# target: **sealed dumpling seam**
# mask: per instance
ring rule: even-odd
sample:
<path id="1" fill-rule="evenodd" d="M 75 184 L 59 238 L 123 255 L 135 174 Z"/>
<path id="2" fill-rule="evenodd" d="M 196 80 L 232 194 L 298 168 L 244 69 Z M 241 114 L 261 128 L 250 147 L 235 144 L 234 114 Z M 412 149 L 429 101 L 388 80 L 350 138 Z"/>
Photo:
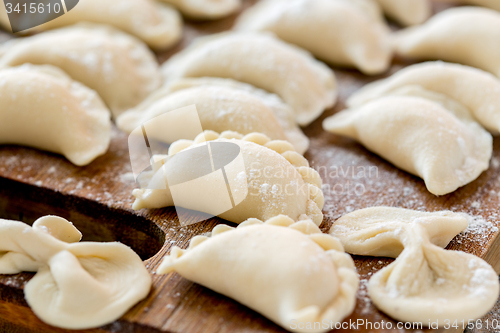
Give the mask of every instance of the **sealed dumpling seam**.
<path id="1" fill-rule="evenodd" d="M 300 332 L 324 332 L 330 330 L 316 324 L 326 321 L 335 323 L 341 321 L 354 310 L 359 280 L 352 259 L 345 252 L 337 239 L 322 233 L 311 220 L 303 220 L 295 223 L 291 218 L 281 215 L 270 219 L 265 222 L 255 219 L 249 219 L 235 228 L 223 224 L 214 228 L 211 237 L 197 236 L 191 240 L 190 247 L 186 251 L 175 246 L 156 271 L 162 275 L 174 271 L 186 278 L 234 299 L 260 313 L 289 331 Z"/>
<path id="2" fill-rule="evenodd" d="M 158 156 L 153 159 L 163 161 L 155 164 L 155 169 L 151 172 L 144 175 L 150 185 L 147 189 L 136 189 L 132 193 L 136 198 L 132 209 L 153 208 L 160 208 L 174 205 L 174 199 L 168 186 L 166 190 L 158 189 L 156 182 L 165 183 L 165 174 L 171 174 L 175 177 L 183 177 L 194 169 L 186 161 L 174 162 L 174 155 L 182 151 L 190 153 L 187 149 L 197 148 L 209 142 L 226 142 L 238 145 L 244 161 L 244 170 L 239 169 L 230 167 L 226 169 L 228 179 L 233 182 L 233 193 L 249 191 L 244 200 L 229 210 L 221 214 L 215 213 L 220 217 L 236 223 L 240 223 L 249 218 L 267 219 L 280 214 L 288 215 L 295 220 L 307 217 L 313 220 L 317 225 L 321 224 L 323 217 L 321 210 L 324 204 L 324 198 L 321 189 L 322 181 L 318 173 L 310 167 L 308 161 L 301 155 L 296 152 L 291 144 L 286 141 L 276 140 L 272 141 L 265 135 L 258 133 L 252 133 L 245 136 L 235 132 L 227 131 L 220 134 L 212 131 L 206 131 L 196 137 L 194 141 L 188 140 L 180 140 L 171 144 L 167 157 Z M 190 195 L 181 204 L 175 203 L 176 206 L 213 213 L 206 211 L 212 207 L 204 207 L 201 202 L 196 202 Z M 211 188 L 204 185 L 197 190 L 204 195 L 213 195 Z"/>

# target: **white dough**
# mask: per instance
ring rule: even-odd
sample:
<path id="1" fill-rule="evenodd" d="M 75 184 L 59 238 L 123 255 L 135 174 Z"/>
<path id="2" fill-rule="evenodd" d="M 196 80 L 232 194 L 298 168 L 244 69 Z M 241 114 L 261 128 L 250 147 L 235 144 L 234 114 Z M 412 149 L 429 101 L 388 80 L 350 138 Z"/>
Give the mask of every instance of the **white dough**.
<path id="1" fill-rule="evenodd" d="M 326 332 L 330 330 L 316 325 L 314 329 L 293 329 L 293 321 L 303 324 L 326 321 L 336 323 L 340 322 L 354 310 L 359 280 L 352 260 L 344 251 L 337 239 L 322 233 L 312 221 L 308 220 L 296 222 L 285 216 L 277 216 L 264 223 L 255 219 L 251 219 L 234 228 L 224 225 L 215 227 L 210 238 L 199 236 L 193 238 L 187 251 L 174 247 L 158 269 L 158 273 L 165 274 L 174 271 L 186 278 L 234 299 L 260 313 L 289 331 L 296 332 Z"/>
<path id="2" fill-rule="evenodd" d="M 135 106 L 143 100 L 151 93 L 160 87 L 162 79 L 159 70 L 159 66 L 153 53 L 139 40 L 112 28 L 102 25 L 80 24 L 73 26 L 55 30 L 33 36 L 20 39 L 14 39 L 0 46 L 0 68 L 17 66 L 25 63 L 38 64 L 47 64 L 59 67 L 74 79 L 97 91 L 103 100 L 113 112 L 115 117 L 124 111 Z"/>
<path id="3" fill-rule="evenodd" d="M 389 37 L 390 30 L 380 18 L 375 18 L 355 1 L 347 0 L 263 0 L 252 7 L 239 17 L 235 29 L 243 31 L 270 31 L 277 35 L 280 39 L 306 49 L 320 59 L 332 64 L 357 68 L 366 74 L 373 75 L 386 71 L 389 67 L 392 56 L 392 50 Z"/>
<path id="4" fill-rule="evenodd" d="M 423 23 L 432 15 L 432 8 L 430 0 L 376 0 L 380 5 L 387 16 L 405 26 L 415 25 Z"/>
<path id="5" fill-rule="evenodd" d="M 488 167 L 492 152 L 492 136 L 472 119 L 462 118 L 454 115 L 453 110 L 446 109 L 440 104 L 421 97 L 407 96 L 386 96 L 353 109 L 345 110 L 326 119 L 323 124 L 324 129 L 335 134 L 343 135 L 359 141 L 367 148 L 381 156 L 400 168 L 423 179 L 428 190 L 435 195 L 442 195 L 450 193 L 474 180 Z"/>
<path id="6" fill-rule="evenodd" d="M 373 275 L 368 284 L 369 296 L 377 307 L 395 319 L 401 321 L 426 323 L 433 322 L 442 327 L 449 322 L 466 322 L 483 317 L 495 305 L 499 291 L 498 276 L 491 266 L 483 260 L 473 255 L 462 252 L 443 249 L 451 240 L 456 235 L 467 227 L 467 218 L 460 214 L 449 212 L 426 213 L 399 208 L 381 207 L 374 207 L 356 211 L 342 217 L 333 224 L 330 233 L 340 239 L 347 252 L 360 255 L 398 257 L 395 261 Z"/>
<path id="7" fill-rule="evenodd" d="M 25 286 L 24 292 L 27 303 L 38 317 L 47 324 L 66 329 L 84 329 L 98 327 L 115 321 L 139 301 L 146 297 L 151 287 L 151 279 L 139 256 L 127 246 L 116 242 L 108 243 L 86 242 L 79 243 L 82 234 L 69 222 L 57 216 L 46 216 L 37 220 L 31 227 L 21 222 L 5 220 L 0 221 L 0 274 L 13 274 L 23 271 L 32 271 L 37 273 Z"/>
<path id="8" fill-rule="evenodd" d="M 219 19 L 230 15 L 236 12 L 242 5 L 242 0 L 160 0 L 166 3 L 173 5 L 186 16 L 195 19 Z"/>
<path id="9" fill-rule="evenodd" d="M 500 12 L 491 9 L 475 7 L 460 7 L 446 10 L 436 15 L 424 24 L 397 32 L 395 39 L 395 51 L 399 56 L 419 60 L 441 60 L 458 63 L 479 68 L 492 73 L 498 77 L 500 77 L 500 32 Z"/>
<path id="10" fill-rule="evenodd" d="M 79 2 L 74 8 L 65 14 L 53 20 L 22 32 L 38 32 L 75 24 L 81 22 L 88 22 L 111 25 L 142 40 L 155 50 L 162 50 L 168 48 L 180 40 L 182 33 L 182 19 L 179 13 L 171 6 L 152 0 L 85 0 Z M 0 0 L 0 25 L 11 31 L 11 27 L 3 4 L 3 0 Z"/>
<path id="11" fill-rule="evenodd" d="M 220 134 L 206 130 L 193 141 L 187 140 L 180 140 L 172 144 L 169 149 L 169 157 L 185 149 L 192 149 L 204 144 L 205 140 L 215 142 L 230 142 L 239 146 L 244 162 L 244 167 L 246 178 L 239 178 L 239 171 L 233 164 L 225 167 L 229 179 L 233 181 L 233 193 L 244 193 L 248 188 L 248 193 L 239 204 L 217 216 L 235 223 L 240 223 L 249 218 L 257 218 L 265 220 L 280 214 L 286 215 L 296 221 L 304 217 L 311 219 L 318 225 L 322 224 L 323 216 L 321 210 L 324 204 L 324 198 L 321 189 L 322 182 L 318 173 L 310 167 L 306 159 L 295 151 L 290 143 L 278 140 L 272 141 L 264 135 L 259 133 L 252 133 L 245 136 L 238 133 L 226 131 Z M 174 199 L 168 186 L 164 189 L 160 189 L 152 184 L 159 180 L 165 184 L 165 174 L 170 174 L 176 178 L 186 178 L 192 171 L 189 164 L 193 162 L 179 159 L 170 161 L 168 158 L 163 160 L 164 165 L 153 170 L 150 176 L 150 186 L 146 189 L 135 189 L 132 193 L 136 199 L 132 207 L 135 210 L 146 208 L 157 208 L 174 206 Z M 195 200 L 190 196 L 181 201 L 176 201 L 176 206 L 212 214 L 213 207 L 205 207 L 202 202 Z M 210 196 L 213 189 L 211 183 L 196 189 L 201 193 Z M 227 184 L 222 184 L 224 192 Z M 161 155 L 156 159 L 162 159 Z"/>
<path id="12" fill-rule="evenodd" d="M 186 77 L 215 77 L 230 78 L 250 84 L 278 95 L 294 110 L 297 123 L 301 125 L 307 125 L 320 116 L 325 109 L 334 105 L 338 94 L 336 80 L 332 71 L 327 66 L 313 58 L 309 53 L 279 40 L 270 34 L 246 33 L 223 33 L 199 38 L 187 48 L 174 56 L 161 66 L 166 82 L 170 83 L 178 79 Z"/>
<path id="13" fill-rule="evenodd" d="M 307 150 L 309 141 L 292 119 L 292 126 L 285 128 L 281 127 L 282 123 L 290 124 L 287 119 L 278 119 L 282 114 L 275 114 L 273 109 L 266 104 L 266 100 L 262 99 L 257 95 L 247 91 L 226 86 L 208 85 L 201 85 L 172 92 L 169 88 L 158 91 L 138 106 L 121 115 L 117 120 L 117 126 L 122 130 L 129 133 L 142 124 L 164 113 L 195 104 L 203 129 L 219 132 L 230 130 L 245 134 L 256 132 L 262 133 L 275 140 L 286 140 L 292 143 L 298 152 L 302 154 Z M 148 137 L 154 139 L 161 140 L 163 129 L 159 127 L 160 133 L 148 132 Z M 281 105 L 292 112 L 286 105 Z M 188 136 L 182 139 L 190 139 Z"/>
<path id="14" fill-rule="evenodd" d="M 23 65 L 23 66 L 0 70 L 0 144 L 14 144 L 28 146 L 61 154 L 74 164 L 80 166 L 88 164 L 107 151 L 110 142 L 111 130 L 110 114 L 96 92 L 72 80 L 59 69 L 48 65 L 44 66 Z"/>
<path id="15" fill-rule="evenodd" d="M 348 99 L 347 104 L 350 108 L 358 107 L 363 104 L 383 96 L 389 95 L 406 86 L 418 86 L 423 89 L 441 94 L 463 105 L 483 127 L 496 134 L 500 131 L 500 80 L 489 73 L 471 67 L 455 64 L 446 63 L 437 61 L 413 65 L 401 70 L 388 78 L 367 85 L 355 93 Z"/>

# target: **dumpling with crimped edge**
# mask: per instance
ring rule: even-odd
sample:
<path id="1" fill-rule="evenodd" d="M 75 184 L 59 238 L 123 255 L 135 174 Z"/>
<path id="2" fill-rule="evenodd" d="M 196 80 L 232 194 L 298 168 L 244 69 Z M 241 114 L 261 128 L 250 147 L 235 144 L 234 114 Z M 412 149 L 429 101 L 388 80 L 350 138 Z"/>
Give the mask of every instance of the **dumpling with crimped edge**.
<path id="1" fill-rule="evenodd" d="M 474 5 L 481 6 L 493 9 L 500 11 L 500 2 L 496 0 L 437 0 L 435 1 L 442 2 L 469 5 Z"/>
<path id="2" fill-rule="evenodd" d="M 334 105 L 338 94 L 336 81 L 333 71 L 313 57 L 310 53 L 281 41 L 269 33 L 233 32 L 213 35 L 197 39 L 187 48 L 174 56 L 162 65 L 162 72 L 167 83 L 186 77 L 216 77 L 229 78 L 244 82 L 276 94 L 282 98 L 295 112 L 296 120 L 299 125 L 308 125 L 320 115 L 325 109 Z"/>
<path id="3" fill-rule="evenodd" d="M 198 112 L 202 128 L 219 132 L 230 130 L 245 134 L 256 132 L 262 133 L 273 139 L 286 140 L 293 144 L 296 150 L 302 154 L 307 150 L 309 141 L 292 119 L 293 127 L 284 128 L 280 125 L 287 119 L 279 120 L 271 108 L 258 96 L 247 91 L 226 86 L 208 85 L 203 85 L 171 92 L 168 88 L 156 92 L 135 108 L 124 113 L 117 120 L 117 126 L 122 130 L 129 133 L 142 124 L 153 119 L 161 114 L 194 104 Z M 161 133 L 148 132 L 148 139 L 162 140 L 163 128 L 158 128 Z"/>
<path id="4" fill-rule="evenodd" d="M 120 31 L 104 25 L 80 24 L 55 30 L 33 36 L 20 39 L 14 39 L 0 46 L 0 68 L 17 66 L 25 63 L 38 64 L 47 64 L 59 67 L 75 80 L 98 92 L 100 96 L 112 111 L 115 117 L 124 111 L 137 105 L 151 93 L 160 87 L 162 80 L 159 70 L 159 66 L 153 53 L 139 40 Z"/>
<path id="5" fill-rule="evenodd" d="M 243 2 L 240 0 L 160 0 L 176 7 L 184 15 L 192 19 L 210 20 L 219 19 L 230 15 L 239 10 Z"/>
<path id="6" fill-rule="evenodd" d="M 278 122 L 285 132 L 286 136 L 286 140 L 293 144 L 298 153 L 303 154 L 309 147 L 309 139 L 297 125 L 293 109 L 288 105 L 277 95 L 255 87 L 249 84 L 229 79 L 210 77 L 203 77 L 199 78 L 183 78 L 170 83 L 167 88 L 170 92 L 174 92 L 185 89 L 202 86 L 207 87 L 215 86 L 228 88 L 242 90 L 255 96 L 269 108 L 272 110 Z"/>
<path id="7" fill-rule="evenodd" d="M 236 228 L 225 225 L 216 226 L 212 232 L 211 237 L 197 236 L 193 238 L 187 251 L 175 246 L 156 271 L 162 275 L 174 271 L 186 278 L 238 301 L 270 319 L 287 330 L 294 332 L 327 332 L 330 328 L 313 324 L 320 322 L 339 323 L 352 312 L 355 306 L 359 280 L 352 259 L 345 252 L 337 239 L 322 233 L 311 220 L 303 220 L 296 223 L 287 216 L 276 216 L 264 222 L 256 219 L 247 220 Z"/>
<path id="8" fill-rule="evenodd" d="M 32 227 L 21 222 L 5 220 L 0 220 L 0 251 L 0 274 L 13 274 L 23 271 L 32 271 L 37 273 L 24 287 L 24 294 L 28 304 L 36 315 L 47 324 L 66 329 L 84 329 L 98 327 L 115 321 L 138 302 L 148 295 L 151 285 L 151 278 L 142 261 L 135 252 L 123 244 L 116 242 L 105 243 L 91 242 L 79 242 L 81 234 L 68 220 L 54 216 L 46 216 L 36 220 Z"/>
<path id="9" fill-rule="evenodd" d="M 439 13 L 422 25 L 409 28 L 396 33 L 394 45 L 396 54 L 402 57 L 418 60 L 441 60 L 459 63 L 479 68 L 500 77 L 500 46 L 498 42 L 500 38 L 500 12 L 491 9 L 476 7 L 460 7 L 446 10 Z"/>
<path id="10" fill-rule="evenodd" d="M 405 26 L 416 25 L 425 22 L 432 14 L 432 6 L 430 0 L 407 0 L 403 1 L 399 0 L 376 0 L 380 5 L 387 16 Z"/>
<path id="11" fill-rule="evenodd" d="M 321 189 L 322 181 L 317 171 L 309 167 L 309 163 L 303 156 L 296 152 L 291 144 L 286 141 L 276 140 L 272 141 L 265 135 L 258 133 L 252 133 L 245 136 L 235 132 L 227 131 L 220 134 L 210 131 L 206 131 L 196 137 L 195 141 L 185 140 L 180 140 L 173 143 L 170 147 L 166 159 L 158 155 L 156 159 L 162 162 L 152 165 L 156 168 L 142 176 L 150 179 L 147 189 L 135 189 L 132 193 L 136 199 L 132 207 L 135 210 L 146 208 L 158 208 L 174 206 L 173 196 L 168 186 L 164 189 L 159 189 L 155 182 L 159 181 L 165 184 L 167 174 L 175 178 L 185 179 L 191 171 L 189 165 L 181 165 L 177 162 L 169 163 L 169 158 L 186 149 L 192 149 L 204 145 L 206 141 L 215 142 L 229 142 L 238 145 L 244 162 L 244 173 L 239 172 L 234 178 L 232 187 L 233 193 L 248 193 L 241 202 L 229 210 L 221 214 L 213 214 L 235 223 L 240 223 L 249 218 L 257 218 L 265 220 L 280 214 L 286 215 L 296 221 L 307 217 L 311 219 L 318 225 L 322 223 L 323 215 L 321 210 L 324 204 L 324 197 Z M 211 214 L 210 208 L 188 196 L 185 200 L 176 200 L 176 206 Z M 226 166 L 226 172 L 229 178 L 238 171 Z M 209 191 L 211 188 L 199 188 L 200 191 Z M 177 159 L 178 162 L 186 159 Z M 207 196 L 212 195 L 208 192 Z"/>
<path id="12" fill-rule="evenodd" d="M 354 1 L 343 0 L 266 0 L 258 3 L 243 13 L 238 19 L 235 29 L 242 31 L 271 31 L 283 40 L 306 49 L 320 59 L 332 64 L 357 68 L 365 74 L 372 75 L 382 73 L 389 68 L 392 55 L 392 49 L 390 41 L 390 30 L 382 20 L 374 18 Z"/>
<path id="13" fill-rule="evenodd" d="M 482 126 L 491 132 L 496 133 L 500 132 L 500 81 L 491 74 L 475 68 L 461 65 L 436 61 L 413 65 L 401 70 L 388 78 L 366 85 L 348 98 L 347 105 L 351 108 L 358 107 L 379 97 L 389 95 L 406 86 L 418 86 L 426 90 L 441 94 L 465 106 L 469 111 Z"/>
<path id="14" fill-rule="evenodd" d="M 64 155 L 71 162 L 76 165 L 81 166 L 88 164 L 108 150 L 111 134 L 110 113 L 96 92 L 70 79 L 67 75 L 57 68 L 52 66 L 36 66 L 27 64 L 22 66 L 4 69 L 0 70 L 0 144 L 12 144 L 28 146 Z"/>
<path id="15" fill-rule="evenodd" d="M 498 276 L 491 266 L 483 260 L 471 254 L 443 249 L 451 240 L 456 235 L 467 227 L 468 218 L 463 214 L 452 213 L 448 211 L 428 213 L 389 207 L 374 207 L 356 211 L 348 214 L 334 222 L 330 232 L 334 236 L 338 237 L 348 252 L 363 255 L 398 257 L 395 261 L 373 275 L 368 284 L 368 292 L 371 299 L 377 307 L 395 319 L 410 322 L 437 323 L 441 328 L 448 322 L 467 322 L 483 317 L 495 304 L 499 291 Z"/>
<path id="16" fill-rule="evenodd" d="M 171 46 L 180 40 L 182 33 L 182 19 L 177 10 L 166 4 L 162 4 L 153 0 L 86 0 L 78 2 L 75 7 L 63 15 L 53 20 L 22 32 L 38 32 L 75 24 L 81 22 L 89 22 L 101 24 L 107 24 L 115 27 L 142 40 L 154 49 L 159 50 L 165 49 Z M 0 15 L 0 25 L 11 31 L 10 23 L 7 16 L 3 10 L 0 11 L 4 16 Z"/>
<path id="17" fill-rule="evenodd" d="M 473 181 L 488 167 L 492 152 L 492 136 L 472 119 L 454 115 L 454 110 L 445 109 L 442 105 L 425 98 L 410 96 L 386 96 L 355 108 L 342 111 L 326 119 L 323 124 L 324 129 L 332 133 L 349 137 L 359 141 L 369 150 L 379 155 L 400 168 L 423 179 L 428 190 L 435 195 L 445 195 Z"/>

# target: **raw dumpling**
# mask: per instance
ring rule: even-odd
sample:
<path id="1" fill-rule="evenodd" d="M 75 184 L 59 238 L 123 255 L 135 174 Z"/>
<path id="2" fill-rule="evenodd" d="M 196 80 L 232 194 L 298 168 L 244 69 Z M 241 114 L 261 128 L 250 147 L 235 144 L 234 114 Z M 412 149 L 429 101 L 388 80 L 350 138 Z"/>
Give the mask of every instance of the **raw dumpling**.
<path id="1" fill-rule="evenodd" d="M 497 0 L 437 0 L 435 1 L 442 2 L 449 2 L 459 4 L 463 4 L 476 5 L 486 7 L 500 11 L 500 2 Z"/>
<path id="2" fill-rule="evenodd" d="M 294 112 L 278 95 L 257 88 L 251 85 L 230 79 L 217 78 L 211 77 L 203 77 L 201 78 L 185 78 L 175 81 L 167 87 L 172 92 L 193 87 L 208 86 L 218 86 L 241 90 L 249 93 L 259 98 L 266 106 L 272 110 L 281 127 L 285 130 L 286 140 L 293 144 L 297 152 L 303 154 L 309 148 L 309 140 L 296 124 Z"/>
<path id="3" fill-rule="evenodd" d="M 337 239 L 322 233 L 312 221 L 308 220 L 296 222 L 285 216 L 276 216 L 264 223 L 255 219 L 251 219 L 234 228 L 224 225 L 215 226 L 211 237 L 197 236 L 193 238 L 187 251 L 174 246 L 170 255 L 164 259 L 157 272 L 163 275 L 174 271 L 186 278 L 236 300 L 262 314 L 287 330 L 294 332 L 326 332 L 331 329 L 314 325 L 315 322 L 339 323 L 354 310 L 359 281 L 352 259 L 344 251 Z"/>
<path id="4" fill-rule="evenodd" d="M 79 2 L 72 10 L 61 16 L 53 20 L 28 30 L 28 32 L 37 31 L 43 31 L 70 25 L 85 21 L 95 23 L 109 24 L 142 40 L 154 49 L 159 50 L 165 49 L 171 46 L 180 40 L 182 32 L 182 19 L 179 13 L 169 5 L 163 4 L 153 0 L 85 0 Z M 0 24 L 10 31 L 10 24 L 4 11 L 0 10 L 4 16 L 0 16 Z"/>
<path id="5" fill-rule="evenodd" d="M 154 160 L 160 160 L 161 164 L 151 172 L 148 187 L 144 189 L 136 189 L 132 192 L 136 199 L 132 207 L 135 211 L 144 208 L 157 208 L 174 206 L 174 199 L 168 184 L 165 189 L 158 189 L 157 181 L 165 184 L 167 178 L 174 179 L 190 179 L 190 175 L 196 174 L 196 151 L 192 150 L 193 156 L 174 158 L 177 153 L 186 149 L 194 149 L 208 144 L 229 142 L 238 145 L 244 164 L 242 172 L 233 164 L 227 164 L 224 169 L 231 186 L 232 195 L 236 204 L 222 214 L 213 211 L 219 207 L 205 206 L 201 200 L 197 200 L 191 195 L 178 196 L 175 202 L 176 206 L 216 215 L 231 222 L 240 223 L 249 218 L 257 218 L 265 220 L 280 214 L 286 215 L 296 221 L 306 217 L 311 219 L 318 225 L 322 224 L 324 199 L 321 189 L 322 182 L 318 173 L 310 167 L 306 159 L 295 151 L 292 145 L 285 141 L 272 141 L 263 134 L 253 133 L 244 136 L 238 133 L 226 131 L 221 134 L 206 130 L 194 140 L 180 140 L 170 145 L 168 158 L 157 156 Z M 214 195 L 213 183 L 196 183 L 201 187 L 196 191 L 205 196 Z M 220 185 L 227 194 L 226 182 Z"/>
<path id="6" fill-rule="evenodd" d="M 245 134 L 256 132 L 262 133 L 275 140 L 286 140 L 293 144 L 296 150 L 302 154 L 307 150 L 309 141 L 296 124 L 291 128 L 282 128 L 281 123 L 268 105 L 256 95 L 246 91 L 225 86 L 209 85 L 203 85 L 171 92 L 168 88 L 157 92 L 138 106 L 121 115 L 117 120 L 117 126 L 122 130 L 129 133 L 142 124 L 164 113 L 195 104 L 203 129 L 219 132 L 230 130 Z M 160 131 L 156 136 L 154 132 L 148 131 L 148 139 L 161 140 L 165 128 L 156 128 Z M 187 136 L 178 139 L 193 139 Z"/>
<path id="7" fill-rule="evenodd" d="M 20 222 L 0 219 L 0 274 L 14 274 L 24 271 L 36 272 L 35 276 L 25 285 L 24 292 L 27 303 L 38 317 L 47 324 L 67 329 L 84 329 L 98 327 L 115 321 L 139 301 L 146 297 L 151 287 L 151 279 L 139 256 L 127 246 L 118 242 L 108 243 L 86 242 L 78 243 L 82 234 L 67 220 L 54 216 L 46 216 L 36 220 L 32 227 Z"/>
<path id="8" fill-rule="evenodd" d="M 241 0 L 161 0 L 174 6 L 186 16 L 195 19 L 217 19 L 228 16 L 236 12 L 241 6 Z"/>
<path id="9" fill-rule="evenodd" d="M 359 210 L 346 215 L 335 222 L 330 231 L 332 235 L 339 238 L 347 252 L 360 255 L 398 257 L 395 261 L 372 276 L 368 285 L 369 296 L 377 307 L 395 319 L 402 321 L 427 323 L 433 322 L 442 327 L 451 322 L 468 322 L 482 317 L 495 305 L 499 291 L 498 276 L 491 266 L 483 260 L 473 255 L 457 251 L 449 251 L 443 249 L 451 240 L 456 235 L 467 227 L 467 218 L 462 214 L 447 212 L 426 213 L 397 208 L 383 207 L 376 207 Z"/>
<path id="10" fill-rule="evenodd" d="M 373 101 L 354 109 L 342 111 L 326 119 L 323 124 L 324 129 L 332 133 L 346 136 L 359 141 L 368 149 L 378 154 L 400 168 L 423 179 L 428 190 L 435 195 L 442 195 L 450 193 L 474 180 L 488 167 L 492 152 L 492 136 L 472 119 L 462 118 L 453 114 L 453 110 L 446 109 L 441 105 L 425 98 L 408 96 L 388 96 Z"/>
<path id="11" fill-rule="evenodd" d="M 389 37 L 390 30 L 382 20 L 373 17 L 357 4 L 359 2 L 348 0 L 266 0 L 258 3 L 247 11 L 238 19 L 235 29 L 245 31 L 271 31 L 284 41 L 297 45 L 309 51 L 318 58 L 332 64 L 357 68 L 364 73 L 370 75 L 378 74 L 387 70 L 390 64 L 392 53 Z"/>
<path id="12" fill-rule="evenodd" d="M 297 123 L 301 125 L 309 124 L 318 117 L 325 109 L 334 105 L 337 95 L 337 86 L 334 74 L 327 66 L 316 60 L 307 52 L 281 41 L 269 34 L 247 33 L 223 33 L 197 39 L 191 46 L 174 56 L 162 66 L 164 77 L 168 83 L 184 77 L 201 77 L 205 76 L 230 78 L 250 84 L 278 95 L 295 111 Z"/>
<path id="13" fill-rule="evenodd" d="M 16 66 L 26 63 L 39 64 L 48 64 L 59 67 L 74 79 L 97 91 L 101 97 L 113 112 L 115 117 L 124 111 L 135 106 L 161 85 L 161 77 L 158 64 L 152 52 L 140 41 L 128 35 L 110 27 L 87 24 L 83 24 L 56 30 L 21 39 L 15 39 L 0 46 L 0 68 Z"/>
<path id="14" fill-rule="evenodd" d="M 446 10 L 436 15 L 423 25 L 406 29 L 397 33 L 395 43 L 396 53 L 403 57 L 419 60 L 429 60 L 436 59 L 464 64 L 488 71 L 500 78 L 500 34 L 500 13 L 490 9 L 475 7 L 461 7 Z"/>
<path id="15" fill-rule="evenodd" d="M 0 70 L 0 144 L 13 144 L 24 145 L 62 154 L 75 165 L 82 166 L 87 164 L 106 152 L 110 143 L 111 129 L 110 114 L 96 92 L 72 80 L 59 69 L 48 65 L 44 66 L 23 65 L 23 66 Z"/>
<path id="16" fill-rule="evenodd" d="M 397 0 L 376 0 L 380 5 L 387 16 L 405 26 L 416 25 L 425 22 L 432 14 L 432 8 L 430 0 L 403 0 L 405 1 Z"/>
<path id="17" fill-rule="evenodd" d="M 488 73 L 471 67 L 440 62 L 428 62 L 407 67 L 386 79 L 369 84 L 354 94 L 348 99 L 347 104 L 350 108 L 358 107 L 365 103 L 385 95 L 390 95 L 395 91 L 406 86 L 418 86 L 426 90 L 442 94 L 466 107 L 481 125 L 491 132 L 496 133 L 500 132 L 500 80 Z"/>

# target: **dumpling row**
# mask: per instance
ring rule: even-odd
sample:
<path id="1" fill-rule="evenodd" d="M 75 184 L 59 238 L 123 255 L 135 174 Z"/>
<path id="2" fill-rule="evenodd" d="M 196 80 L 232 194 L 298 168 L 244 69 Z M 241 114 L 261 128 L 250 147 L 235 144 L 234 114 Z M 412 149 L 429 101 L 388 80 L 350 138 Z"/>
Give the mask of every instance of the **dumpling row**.
<path id="1" fill-rule="evenodd" d="M 318 173 L 310 167 L 308 161 L 301 155 L 295 151 L 293 146 L 286 141 L 272 140 L 260 133 L 252 133 L 245 136 L 235 132 L 228 131 L 218 134 L 212 131 L 206 131 L 196 137 L 195 141 L 185 140 L 180 140 L 173 143 L 169 149 L 168 156 L 158 156 L 153 160 L 162 162 L 154 164 L 155 169 L 144 175 L 149 183 L 146 188 L 133 190 L 133 194 L 136 199 L 133 205 L 133 209 L 169 207 L 174 205 L 174 199 L 165 176 L 167 174 L 173 178 L 184 179 L 189 179 L 189 173 L 193 168 L 191 159 L 174 159 L 170 157 L 184 150 L 191 149 L 205 145 L 209 142 L 228 142 L 238 145 L 244 164 L 244 174 L 240 172 L 234 165 L 228 165 L 225 171 L 234 182 L 232 186 L 233 192 L 248 192 L 243 201 L 229 210 L 221 214 L 213 214 L 232 222 L 240 223 L 249 218 L 256 218 L 265 220 L 281 214 L 288 216 L 296 221 L 305 218 L 311 219 L 316 225 L 321 225 L 323 218 L 322 210 L 324 203 L 324 198 L 321 189 L 322 182 Z M 210 207 L 204 207 L 202 203 L 189 197 L 175 201 L 175 206 L 196 210 L 211 214 Z M 211 189 L 199 189 L 205 195 L 210 196 Z M 157 186 L 158 182 L 162 184 L 167 183 L 166 189 Z"/>
<path id="2" fill-rule="evenodd" d="M 428 190 L 435 195 L 443 195 L 454 191 L 458 188 L 473 181 L 488 167 L 492 152 L 492 136 L 479 124 L 496 133 L 500 128 L 500 81 L 488 73 L 461 65 L 433 62 L 411 66 L 384 80 L 367 85 L 349 98 L 347 103 L 350 108 L 326 119 L 323 124 L 324 129 L 333 133 L 350 137 L 359 141 L 369 149 L 383 157 L 401 169 L 423 178 Z"/>
<path id="3" fill-rule="evenodd" d="M 151 278 L 138 255 L 128 247 L 120 243 L 79 242 L 82 235 L 68 220 L 54 216 L 46 216 L 35 221 L 32 227 L 21 222 L 0 219 L 0 274 L 15 274 L 25 271 L 37 273 L 25 286 L 24 293 L 27 303 L 38 317 L 49 325 L 68 329 L 82 329 L 98 327 L 115 321 L 138 302 L 148 295 L 151 285 Z"/>
<path id="4" fill-rule="evenodd" d="M 369 256 L 379 256 L 397 258 L 394 262 L 374 274 L 369 281 L 368 288 L 369 296 L 377 307 L 395 319 L 410 322 L 437 323 L 442 328 L 448 322 L 468 322 L 482 317 L 495 305 L 499 291 L 498 275 L 490 265 L 476 256 L 462 252 L 443 249 L 453 238 L 467 227 L 468 221 L 463 215 L 447 211 L 430 213 L 387 207 L 376 207 L 359 210 L 346 215 L 335 222 L 330 231 L 333 236 L 338 237 L 348 253 Z"/>
<path id="5" fill-rule="evenodd" d="M 263 222 L 256 219 L 250 219 L 233 228 L 226 225 L 219 225 L 214 228 L 210 237 L 198 236 L 192 239 L 187 250 L 174 247 L 158 268 L 157 273 L 164 274 L 174 271 L 186 278 L 234 299 L 267 317 L 287 330 L 297 332 L 325 332 L 330 329 L 316 326 L 309 328 L 305 324 L 329 322 L 339 323 L 352 312 L 355 306 L 359 280 L 351 257 L 345 253 L 337 239 L 321 232 L 311 220 L 302 220 L 296 223 L 291 218 L 281 215 Z"/>

